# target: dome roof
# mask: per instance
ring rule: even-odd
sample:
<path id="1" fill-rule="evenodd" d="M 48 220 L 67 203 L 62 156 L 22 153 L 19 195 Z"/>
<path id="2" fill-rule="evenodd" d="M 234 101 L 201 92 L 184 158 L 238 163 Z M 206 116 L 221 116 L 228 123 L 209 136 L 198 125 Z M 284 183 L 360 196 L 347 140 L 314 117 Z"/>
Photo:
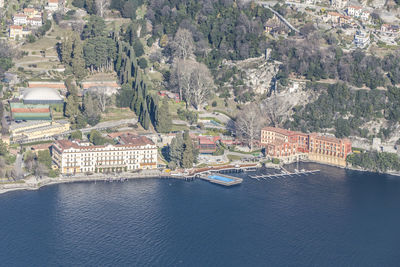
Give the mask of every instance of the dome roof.
<path id="1" fill-rule="evenodd" d="M 54 101 L 56 102 L 63 101 L 63 99 L 58 92 L 58 91 L 52 88 L 44 88 L 37 87 L 39 88 L 27 88 L 23 94 L 23 100 L 26 101 Z"/>

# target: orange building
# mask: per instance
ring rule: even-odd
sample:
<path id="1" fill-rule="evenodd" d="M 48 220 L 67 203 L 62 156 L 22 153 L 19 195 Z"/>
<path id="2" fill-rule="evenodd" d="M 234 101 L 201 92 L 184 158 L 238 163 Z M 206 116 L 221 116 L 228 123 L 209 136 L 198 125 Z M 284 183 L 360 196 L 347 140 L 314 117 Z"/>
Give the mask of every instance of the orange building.
<path id="1" fill-rule="evenodd" d="M 310 142 L 309 149 L 309 159 L 315 161 L 327 163 L 342 166 L 346 166 L 346 158 L 349 153 L 351 153 L 351 143 L 349 139 L 340 139 L 332 137 L 320 136 L 316 134 L 309 134 L 309 141 Z"/>
<path id="2" fill-rule="evenodd" d="M 309 134 L 272 127 L 264 127 L 261 132 L 261 143 L 266 149 L 266 155 L 269 157 L 276 157 L 291 160 L 307 157 L 310 160 L 318 162 L 341 166 L 346 166 L 346 157 L 351 151 L 351 143 L 349 139 L 340 139 L 332 137 L 322 136 L 315 133 Z"/>

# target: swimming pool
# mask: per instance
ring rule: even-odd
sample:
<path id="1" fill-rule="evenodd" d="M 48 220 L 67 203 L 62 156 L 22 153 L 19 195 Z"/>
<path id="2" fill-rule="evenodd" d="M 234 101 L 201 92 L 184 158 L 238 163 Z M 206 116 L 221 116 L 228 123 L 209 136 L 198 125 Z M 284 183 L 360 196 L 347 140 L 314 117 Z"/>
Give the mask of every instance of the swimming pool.
<path id="1" fill-rule="evenodd" d="M 212 175 L 208 176 L 208 178 L 221 181 L 226 182 L 230 182 L 234 181 L 233 179 L 221 176 L 215 175 Z"/>

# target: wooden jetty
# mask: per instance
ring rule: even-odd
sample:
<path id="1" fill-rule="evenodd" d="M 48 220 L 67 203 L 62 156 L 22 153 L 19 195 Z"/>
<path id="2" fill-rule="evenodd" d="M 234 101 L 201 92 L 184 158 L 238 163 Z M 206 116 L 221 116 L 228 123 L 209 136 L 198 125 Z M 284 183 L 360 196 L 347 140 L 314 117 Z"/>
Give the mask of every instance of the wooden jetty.
<path id="1" fill-rule="evenodd" d="M 250 178 L 257 179 L 257 180 L 264 179 L 272 179 L 282 177 L 290 177 L 304 175 L 314 174 L 319 172 L 321 170 L 302 170 L 293 172 L 289 172 L 286 170 L 284 168 L 282 173 L 269 174 L 261 175 L 249 175 Z"/>

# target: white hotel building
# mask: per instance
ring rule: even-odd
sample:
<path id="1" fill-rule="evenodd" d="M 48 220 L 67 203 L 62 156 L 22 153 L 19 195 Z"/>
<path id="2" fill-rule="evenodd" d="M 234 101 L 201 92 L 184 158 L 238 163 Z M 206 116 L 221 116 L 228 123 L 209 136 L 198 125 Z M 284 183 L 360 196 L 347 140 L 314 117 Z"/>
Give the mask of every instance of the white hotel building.
<path id="1" fill-rule="evenodd" d="M 59 140 L 54 143 L 52 147 L 52 156 L 54 164 L 59 168 L 62 174 L 70 174 L 91 172 L 96 173 L 110 172 L 129 171 L 141 169 L 153 169 L 157 168 L 157 146 L 149 139 L 142 136 L 125 135 L 120 137 L 118 145 L 92 145 L 87 142 L 63 140 Z"/>

